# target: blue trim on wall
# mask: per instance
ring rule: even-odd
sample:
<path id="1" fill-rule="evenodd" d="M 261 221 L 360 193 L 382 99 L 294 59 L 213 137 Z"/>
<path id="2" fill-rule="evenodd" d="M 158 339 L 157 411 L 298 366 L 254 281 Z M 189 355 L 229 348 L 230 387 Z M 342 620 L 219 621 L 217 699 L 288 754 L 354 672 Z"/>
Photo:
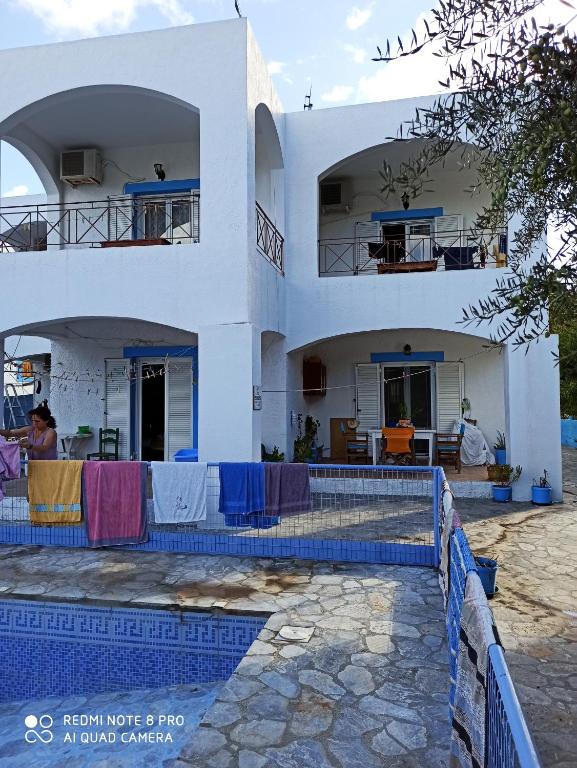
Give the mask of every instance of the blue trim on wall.
<path id="1" fill-rule="evenodd" d="M 371 363 L 392 362 L 444 362 L 444 351 L 428 351 L 426 352 L 412 352 L 408 356 L 402 352 L 395 352 L 371 353 L 370 358 Z"/>
<path id="2" fill-rule="evenodd" d="M 413 209 L 411 210 L 389 211 L 371 212 L 371 221 L 393 221 L 430 218 L 440 217 L 444 215 L 444 210 L 441 206 L 436 208 Z"/>
<path id="3" fill-rule="evenodd" d="M 149 346 L 123 347 L 123 357 L 128 358 L 159 357 L 173 356 L 180 357 L 191 357 L 193 358 L 197 356 L 197 346 L 182 346 Z"/>
<path id="4" fill-rule="evenodd" d="M 123 194 L 131 194 L 136 196 L 148 194 L 167 194 L 183 192 L 187 192 L 200 189 L 200 179 L 186 179 L 158 181 L 130 182 L 124 184 Z"/>
<path id="5" fill-rule="evenodd" d="M 150 531 L 148 542 L 141 544 L 129 545 L 113 548 L 117 550 L 160 551 L 190 553 L 234 555 L 258 557 L 283 557 L 322 561 L 361 562 L 427 566 L 435 566 L 435 547 L 430 545 L 344 540 L 335 540 L 238 536 L 222 534 L 185 534 L 155 531 Z M 13 544 L 36 544 L 45 546 L 87 547 L 85 526 L 63 526 L 56 528 L 21 524 L 0 526 L 0 543 Z"/>

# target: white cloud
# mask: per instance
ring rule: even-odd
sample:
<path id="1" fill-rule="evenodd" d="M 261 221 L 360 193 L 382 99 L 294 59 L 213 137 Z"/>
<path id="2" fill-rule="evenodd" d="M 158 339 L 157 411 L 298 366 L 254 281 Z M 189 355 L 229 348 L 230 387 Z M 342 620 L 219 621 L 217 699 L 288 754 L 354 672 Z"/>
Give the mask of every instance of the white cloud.
<path id="1" fill-rule="evenodd" d="M 15 186 L 3 194 L 3 197 L 14 197 L 27 195 L 29 193 L 29 189 L 25 184 L 20 184 Z"/>
<path id="2" fill-rule="evenodd" d="M 346 24 L 349 29 L 353 31 L 358 29 L 366 24 L 372 15 L 372 4 L 363 10 L 355 6 L 351 10 L 346 20 Z"/>
<path id="3" fill-rule="evenodd" d="M 335 85 L 330 91 L 321 95 L 321 99 L 326 102 L 334 103 L 346 101 L 352 94 L 354 90 L 354 88 L 350 86 Z"/>
<path id="4" fill-rule="evenodd" d="M 273 60 L 268 63 L 268 70 L 269 74 L 273 75 L 280 74 L 283 70 L 286 65 L 285 62 L 275 61 Z"/>
<path id="5" fill-rule="evenodd" d="M 373 75 L 361 77 L 358 84 L 358 100 L 363 101 L 379 101 L 399 99 L 440 93 L 444 90 L 438 81 L 447 80 L 447 60 L 433 55 L 433 48 L 427 45 L 421 52 L 385 63 L 379 62 L 374 64 L 375 70 Z M 423 28 L 423 20 L 428 14 L 421 14 L 416 21 L 415 29 L 419 30 Z"/>
<path id="6" fill-rule="evenodd" d="M 155 7 L 170 23 L 175 25 L 192 23 L 194 20 L 192 15 L 185 10 L 180 0 L 99 0 L 95 2 L 84 0 L 15 0 L 19 6 L 39 18 L 50 31 L 63 35 L 72 34 L 95 35 L 107 31 L 121 32 L 129 28 L 135 19 L 139 8 L 147 5 Z"/>
<path id="7" fill-rule="evenodd" d="M 368 55 L 366 50 L 355 46 L 350 44 L 344 45 L 344 50 L 351 55 L 352 60 L 356 63 L 363 64 Z"/>

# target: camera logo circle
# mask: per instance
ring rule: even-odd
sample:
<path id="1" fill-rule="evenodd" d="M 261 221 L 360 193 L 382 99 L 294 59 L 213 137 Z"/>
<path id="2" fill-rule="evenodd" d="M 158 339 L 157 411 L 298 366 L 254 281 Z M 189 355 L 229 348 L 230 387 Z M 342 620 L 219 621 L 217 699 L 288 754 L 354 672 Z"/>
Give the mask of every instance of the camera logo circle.
<path id="1" fill-rule="evenodd" d="M 43 715 L 38 718 L 34 715 L 29 715 L 25 717 L 24 723 L 27 729 L 25 735 L 25 740 L 31 744 L 39 741 L 46 744 L 50 743 L 53 739 L 53 734 L 51 730 L 53 723 L 53 718 L 49 715 Z"/>

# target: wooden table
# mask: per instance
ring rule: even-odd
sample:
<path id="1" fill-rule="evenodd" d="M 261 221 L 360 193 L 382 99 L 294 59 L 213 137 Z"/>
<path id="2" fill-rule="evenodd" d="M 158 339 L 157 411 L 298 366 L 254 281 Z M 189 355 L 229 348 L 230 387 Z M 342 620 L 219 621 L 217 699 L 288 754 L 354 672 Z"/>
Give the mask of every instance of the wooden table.
<path id="1" fill-rule="evenodd" d="M 165 238 L 154 238 L 146 239 L 129 239 L 105 241 L 100 242 L 100 246 L 104 248 L 113 247 L 149 246 L 154 245 L 171 245 L 171 241 Z"/>

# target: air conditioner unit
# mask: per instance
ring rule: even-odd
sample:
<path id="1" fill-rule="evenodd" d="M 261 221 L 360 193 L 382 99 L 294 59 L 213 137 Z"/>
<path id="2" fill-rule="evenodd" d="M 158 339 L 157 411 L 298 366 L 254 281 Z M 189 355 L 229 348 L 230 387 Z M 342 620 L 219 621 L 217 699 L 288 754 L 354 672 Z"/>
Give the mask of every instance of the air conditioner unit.
<path id="1" fill-rule="evenodd" d="M 322 214 L 339 213 L 349 213 L 352 206 L 351 200 L 352 200 L 350 184 L 348 182 L 340 180 L 341 181 L 325 181 L 320 183 L 320 206 Z"/>
<path id="2" fill-rule="evenodd" d="M 62 152 L 60 158 L 60 179 L 74 186 L 82 184 L 99 184 L 102 180 L 102 163 L 100 153 L 95 149 L 75 149 Z"/>

